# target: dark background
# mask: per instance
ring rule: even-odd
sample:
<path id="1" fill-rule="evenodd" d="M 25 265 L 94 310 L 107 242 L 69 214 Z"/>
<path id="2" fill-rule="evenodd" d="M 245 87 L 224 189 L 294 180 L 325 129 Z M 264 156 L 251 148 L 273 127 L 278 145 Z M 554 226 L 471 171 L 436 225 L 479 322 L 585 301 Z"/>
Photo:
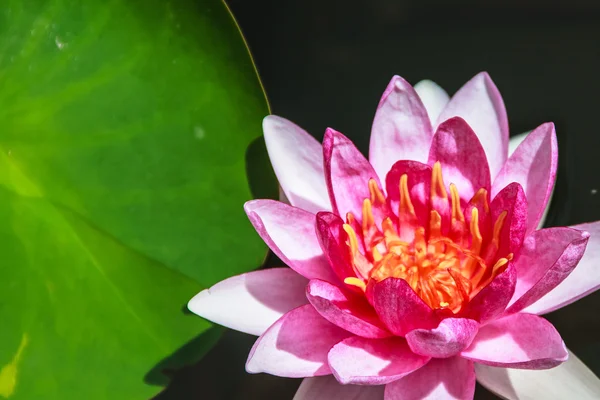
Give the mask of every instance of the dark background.
<path id="1" fill-rule="evenodd" d="M 567 225 L 600 219 L 600 194 L 591 191 L 600 188 L 600 136 L 596 125 L 600 113 L 600 2 L 577 0 L 555 2 L 515 0 L 493 1 L 440 1 L 374 0 L 370 1 L 312 0 L 297 1 L 271 0 L 228 0 L 251 49 L 274 113 L 298 123 L 320 140 L 326 127 L 331 126 L 349 136 L 363 152 L 367 152 L 371 123 L 378 100 L 393 74 L 401 75 L 413 84 L 424 78 L 433 79 L 451 94 L 480 70 L 488 70 L 502 94 L 508 111 L 511 135 L 527 131 L 546 121 L 556 122 L 559 142 L 559 175 L 546 226 Z M 178 372 L 169 388 L 157 398 L 163 400 L 199 399 L 218 400 L 291 399 L 301 380 L 245 374 L 244 364 L 255 337 L 227 330 L 217 346 L 198 364 Z M 566 343 L 596 374 L 600 374 L 600 293 L 595 293 L 566 308 L 546 316 L 560 331 Z M 475 398 L 490 399 L 495 397 L 478 386 Z"/>

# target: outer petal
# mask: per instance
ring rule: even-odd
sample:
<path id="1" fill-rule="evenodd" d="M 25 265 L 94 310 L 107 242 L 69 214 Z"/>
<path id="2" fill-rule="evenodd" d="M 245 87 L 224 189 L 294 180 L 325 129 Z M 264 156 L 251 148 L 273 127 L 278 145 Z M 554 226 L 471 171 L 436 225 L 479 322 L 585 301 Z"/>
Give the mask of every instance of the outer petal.
<path id="1" fill-rule="evenodd" d="M 484 149 L 489 165 L 491 176 L 495 177 L 502 167 L 507 157 L 509 135 L 508 134 L 508 122 L 506 112 L 502 98 L 498 90 L 487 73 L 481 72 L 464 85 L 451 99 L 438 118 L 438 125 L 451 117 L 458 116 L 466 120 L 469 125 L 477 135 Z"/>
<path id="2" fill-rule="evenodd" d="M 316 280 L 311 280 L 306 289 L 306 296 L 310 302 L 323 317 L 332 323 L 358 336 L 369 338 L 382 338 L 391 336 L 391 333 L 384 328 L 370 304 L 368 304 L 364 298 L 352 293 L 342 291 L 340 288 L 324 281 Z"/>
<path id="3" fill-rule="evenodd" d="M 272 115 L 266 117 L 263 122 L 264 137 L 271 162 L 280 184 L 291 204 L 314 213 L 321 211 L 330 211 L 331 207 L 327 191 L 323 167 L 322 148 L 319 142 L 301 128 L 286 119 Z"/>
<path id="4" fill-rule="evenodd" d="M 406 337 L 409 346 L 414 353 L 429 357 L 440 358 L 448 358 L 456 355 L 465 349 L 470 345 L 478 330 L 479 324 L 477 321 L 465 318 L 446 318 L 441 322 L 437 328 L 428 330 L 424 329 L 416 329 L 408 333 Z"/>
<path id="5" fill-rule="evenodd" d="M 456 117 L 443 122 L 438 128 L 433 138 L 428 160 L 428 164 L 433 165 L 437 160 L 441 163 L 443 177 L 446 185 L 455 184 L 462 199 L 466 202 L 472 198 L 476 191 L 482 188 L 489 189 L 491 185 L 490 172 L 484 150 L 477 136 L 469 126 L 462 118 Z"/>
<path id="6" fill-rule="evenodd" d="M 547 123 L 538 127 L 525 138 L 508 160 L 493 182 L 492 197 L 496 195 L 502 188 L 512 182 L 519 182 L 526 193 L 528 204 L 527 226 L 529 233 L 536 228 L 544 212 L 552 192 L 556 175 L 558 153 L 555 129 L 553 123 Z"/>
<path id="7" fill-rule="evenodd" d="M 417 295 L 405 280 L 397 278 L 388 278 L 382 281 L 372 284 L 370 283 L 367 289 L 367 294 L 381 320 L 391 332 L 399 336 L 403 336 L 414 329 L 422 328 L 429 329 L 436 327 L 439 321 L 433 310 L 425 303 Z"/>
<path id="8" fill-rule="evenodd" d="M 327 364 L 327 353 L 335 344 L 348 337 L 349 333 L 323 319 L 314 309 L 311 305 L 304 305 L 289 312 L 282 317 L 265 332 L 255 343 L 250 353 L 245 369 L 250 373 L 258 373 L 263 372 L 278 376 L 289 377 L 305 377 L 325 375 L 332 373 Z"/>
<path id="9" fill-rule="evenodd" d="M 513 154 L 516 149 L 524 140 L 531 131 L 530 131 L 519 134 L 518 134 L 509 138 L 509 146 L 508 155 L 509 157 Z"/>
<path id="10" fill-rule="evenodd" d="M 460 400 L 473 399 L 475 388 L 475 374 L 472 362 L 458 357 L 446 359 L 432 359 L 427 365 L 407 376 L 386 386 L 384 400 L 444 400 L 453 399 Z"/>
<path id="11" fill-rule="evenodd" d="M 426 109 L 432 126 L 435 126 L 438 117 L 450 99 L 446 91 L 434 82 L 430 80 L 422 80 L 415 85 L 414 88 Z"/>
<path id="12" fill-rule="evenodd" d="M 420 368 L 427 362 L 429 358 L 412 353 L 405 340 L 401 338 L 371 339 L 356 337 L 351 337 L 335 345 L 328 354 L 329 364 L 336 379 L 343 384 L 355 384 L 376 385 L 385 384 L 401 378 L 406 375 Z"/>
<path id="13" fill-rule="evenodd" d="M 573 226 L 572 228 L 589 232 L 590 236 L 587 248 L 581 260 L 577 266 L 567 278 L 547 294 L 533 304 L 527 307 L 524 311 L 537 314 L 542 314 L 550 312 L 563 307 L 597 290 L 600 286 L 600 221 Z"/>
<path id="14" fill-rule="evenodd" d="M 350 140 L 342 134 L 328 127 L 324 137 L 323 146 L 326 180 L 331 202 L 334 212 L 344 217 L 348 211 L 358 217 L 362 215 L 362 207 L 364 199 L 370 198 L 370 193 L 368 183 L 370 179 L 374 179 L 381 188 L 378 176 L 369 162 L 360 152 Z"/>
<path id="15" fill-rule="evenodd" d="M 378 400 L 383 399 L 384 386 L 345 385 L 341 385 L 332 375 L 309 378 L 304 379 L 294 397 L 293 400 Z"/>
<path id="16" fill-rule="evenodd" d="M 575 399 L 580 400 L 594 400 L 600 398 L 600 380 L 573 353 L 569 352 L 569 359 L 557 367 L 546 370 L 521 370 L 493 367 L 481 364 L 475 364 L 477 379 L 486 388 L 504 398 L 511 400 L 536 400 L 541 398 L 551 400 Z"/>
<path id="17" fill-rule="evenodd" d="M 202 291 L 191 299 L 188 304 L 189 310 L 208 320 L 235 330 L 259 336 L 285 313 L 308 302 L 304 293 L 307 280 L 289 268 L 275 268 L 265 270 L 256 271 L 232 277 L 220 282 L 208 289 Z"/>
<path id="18" fill-rule="evenodd" d="M 465 358 L 484 364 L 509 368 L 536 369 L 545 369 L 554 367 L 567 360 L 568 354 L 565 346 L 559 334 L 553 326 L 543 318 L 529 314 L 515 314 L 498 320 L 481 327 L 471 346 L 460 354 Z"/>
<path id="19" fill-rule="evenodd" d="M 539 299 L 563 281 L 573 270 L 583 256 L 589 237 L 589 233 L 570 228 L 559 227 L 539 230 L 532 233 L 524 242 L 518 259 L 514 264 L 517 271 L 517 283 L 508 313 L 515 313 L 530 305 Z"/>
<path id="20" fill-rule="evenodd" d="M 418 95 L 408 82 L 398 76 L 394 76 L 385 91 L 380 101 L 374 120 L 371 133 L 369 158 L 379 176 L 383 177 L 397 160 L 414 160 L 424 162 L 426 161 L 432 135 L 432 129 L 427 111 Z"/>
<path id="21" fill-rule="evenodd" d="M 329 281 L 336 281 L 336 277 L 330 267 L 328 262 L 321 249 L 315 230 L 315 218 L 314 214 L 295 207 L 290 206 L 280 202 L 271 200 L 254 200 L 246 203 L 244 207 L 249 218 L 260 236 L 279 258 L 297 272 L 309 279 L 321 279 Z"/>

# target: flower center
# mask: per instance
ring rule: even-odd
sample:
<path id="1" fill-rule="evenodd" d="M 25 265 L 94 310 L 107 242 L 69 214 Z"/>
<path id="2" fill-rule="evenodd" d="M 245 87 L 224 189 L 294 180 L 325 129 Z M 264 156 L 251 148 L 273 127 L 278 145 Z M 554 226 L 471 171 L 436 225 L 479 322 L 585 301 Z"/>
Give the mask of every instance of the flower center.
<path id="1" fill-rule="evenodd" d="M 396 219 L 381 211 L 388 207 L 386 200 L 374 180 L 369 181 L 370 198 L 363 201 L 362 224 L 358 224 L 353 214 L 349 212 L 344 229 L 348 236 L 347 244 L 356 275 L 345 279 L 345 283 L 365 290 L 369 280 L 379 281 L 392 277 L 405 280 L 426 304 L 435 309 L 448 309 L 456 313 L 498 274 L 504 271 L 513 254 L 497 258 L 501 231 L 508 212 L 504 211 L 496 218 L 488 238 L 483 237 L 481 231 L 480 211 L 489 217 L 488 193 L 484 188 L 480 188 L 465 208 L 470 218 L 466 221 L 456 186 L 450 183 L 450 200 L 442 178 L 441 165 L 437 161 L 432 169 L 431 188 L 428 221 L 419 222 L 409 191 L 407 174 L 401 176 L 399 186 L 400 199 Z M 381 215 L 379 227 L 375 222 L 374 209 L 376 215 Z"/>

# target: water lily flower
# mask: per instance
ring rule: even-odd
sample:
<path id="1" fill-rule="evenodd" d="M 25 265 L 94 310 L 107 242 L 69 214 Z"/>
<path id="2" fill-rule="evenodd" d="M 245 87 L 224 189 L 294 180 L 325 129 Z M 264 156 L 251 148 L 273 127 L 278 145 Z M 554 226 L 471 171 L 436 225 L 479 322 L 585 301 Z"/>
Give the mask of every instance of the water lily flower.
<path id="1" fill-rule="evenodd" d="M 251 351 L 246 366 L 248 372 L 305 378 L 294 399 L 472 399 L 476 381 L 507 398 L 550 397 L 563 375 L 576 380 L 574 369 L 588 370 L 568 351 L 556 329 L 542 315 L 571 303 L 600 287 L 600 222 L 568 227 L 537 229 L 554 187 L 557 164 L 557 144 L 554 125 L 546 122 L 528 134 L 510 155 L 507 117 L 502 98 L 488 74 L 480 73 L 464 85 L 451 99 L 435 84 L 426 80 L 413 87 L 399 76 L 394 77 L 383 94 L 374 118 L 368 161 L 345 135 L 328 128 L 321 145 L 297 125 L 274 115 L 264 119 L 264 130 L 269 156 L 287 201 L 253 200 L 244 207 L 255 229 L 276 255 L 290 267 L 260 270 L 227 279 L 198 294 L 188 303 L 191 312 L 230 328 L 260 336 Z M 577 393 L 598 396 L 598 383 L 591 373 L 585 376 L 591 383 Z M 520 369 L 532 384 L 515 384 Z M 566 362 L 575 368 L 554 368 Z"/>

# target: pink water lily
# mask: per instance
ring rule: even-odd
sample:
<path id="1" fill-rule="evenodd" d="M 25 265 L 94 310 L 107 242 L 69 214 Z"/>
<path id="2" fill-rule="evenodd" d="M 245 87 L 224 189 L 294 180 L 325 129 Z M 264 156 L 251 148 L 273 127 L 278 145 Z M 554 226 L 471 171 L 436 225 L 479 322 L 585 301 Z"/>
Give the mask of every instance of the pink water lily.
<path id="1" fill-rule="evenodd" d="M 600 223 L 537 230 L 553 190 L 557 164 L 557 144 L 553 123 L 543 124 L 527 135 L 510 156 L 507 118 L 501 96 L 488 75 L 482 72 L 464 85 L 451 99 L 433 82 L 421 82 L 414 88 L 400 77 L 394 77 L 384 93 L 374 118 L 368 161 L 343 134 L 328 128 L 322 146 L 302 129 L 281 117 L 269 116 L 264 120 L 264 133 L 271 161 L 287 201 L 256 200 L 246 203 L 245 210 L 259 235 L 289 268 L 268 269 L 232 277 L 196 295 L 188 307 L 202 317 L 231 328 L 260 336 L 252 349 L 245 369 L 250 372 L 305 378 L 294 399 L 472 399 L 476 381 L 507 398 L 549 396 L 543 391 L 554 383 L 544 379 L 547 370 L 563 364 L 570 356 L 557 330 L 540 315 L 563 307 L 599 288 Z M 516 369 L 526 370 L 531 382 L 541 381 L 537 394 L 509 374 Z M 599 387 L 595 381 L 579 393 L 591 393 Z M 575 356 L 567 364 L 582 368 Z M 560 373 L 554 373 L 551 380 L 560 382 Z M 563 366 L 556 369 L 572 377 Z"/>

